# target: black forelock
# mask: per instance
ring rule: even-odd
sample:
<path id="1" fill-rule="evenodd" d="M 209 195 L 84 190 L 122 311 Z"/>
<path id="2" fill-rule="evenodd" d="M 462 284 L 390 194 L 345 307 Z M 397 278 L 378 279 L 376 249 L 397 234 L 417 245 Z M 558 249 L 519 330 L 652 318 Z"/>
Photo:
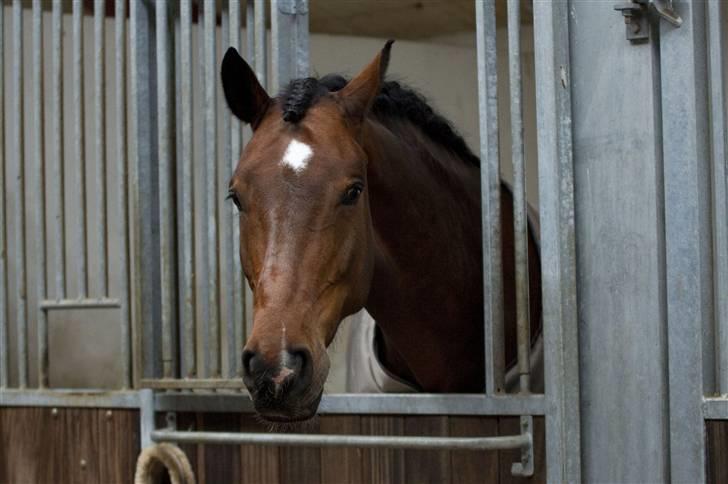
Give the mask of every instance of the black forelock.
<path id="1" fill-rule="evenodd" d="M 373 104 L 371 113 L 382 122 L 388 119 L 406 119 L 419 128 L 433 141 L 447 148 L 466 162 L 479 166 L 479 159 L 469 148 L 462 137 L 454 129 L 449 121 L 434 111 L 423 96 L 411 88 L 396 81 L 387 81 L 382 83 L 382 87 Z M 337 74 L 330 74 L 318 79 L 312 77 L 293 80 L 283 90 L 277 99 L 282 111 L 283 119 L 287 122 L 296 123 L 303 119 L 308 109 L 324 94 L 340 90 L 348 83 L 347 79 Z"/>

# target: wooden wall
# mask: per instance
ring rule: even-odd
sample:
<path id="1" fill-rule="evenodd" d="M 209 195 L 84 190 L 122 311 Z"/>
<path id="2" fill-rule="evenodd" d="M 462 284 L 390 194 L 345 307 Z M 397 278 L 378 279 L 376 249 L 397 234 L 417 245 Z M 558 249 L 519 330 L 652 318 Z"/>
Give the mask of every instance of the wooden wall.
<path id="1" fill-rule="evenodd" d="M 434 483 L 488 483 L 545 482 L 543 418 L 537 418 L 535 422 L 537 452 L 536 457 L 536 475 L 530 479 L 515 479 L 510 474 L 510 465 L 518 459 L 517 452 L 420 451 L 353 449 L 334 449 L 195 445 L 183 446 L 201 484 L 234 483 Z M 132 483 L 135 460 L 139 451 L 138 412 L 129 410 L 79 409 L 59 409 L 54 416 L 51 408 L 0 408 L 0 484 Z M 401 435 L 485 436 L 517 433 L 518 418 L 506 418 L 387 416 L 323 416 L 310 425 L 308 432 Z M 178 422 L 179 429 L 263 431 L 268 430 L 250 415 L 232 414 L 179 414 Z M 728 482 L 728 421 L 710 421 L 707 426 L 709 482 L 716 483 Z"/>

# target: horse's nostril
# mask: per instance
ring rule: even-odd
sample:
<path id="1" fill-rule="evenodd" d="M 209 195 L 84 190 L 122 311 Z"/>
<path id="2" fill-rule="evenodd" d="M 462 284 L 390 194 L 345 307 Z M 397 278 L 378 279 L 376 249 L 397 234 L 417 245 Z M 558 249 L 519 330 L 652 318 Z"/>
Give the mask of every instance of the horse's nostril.
<path id="1" fill-rule="evenodd" d="M 257 352 L 245 349 L 242 354 L 242 362 L 244 374 L 249 375 L 253 375 L 257 372 L 262 370 L 262 362 L 260 357 Z"/>

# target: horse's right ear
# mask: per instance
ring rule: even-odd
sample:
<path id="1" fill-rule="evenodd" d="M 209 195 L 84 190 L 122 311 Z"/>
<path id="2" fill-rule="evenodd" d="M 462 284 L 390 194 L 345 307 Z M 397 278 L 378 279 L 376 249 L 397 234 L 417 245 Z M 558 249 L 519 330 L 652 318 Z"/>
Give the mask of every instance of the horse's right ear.
<path id="1" fill-rule="evenodd" d="M 254 130 L 262 118 L 270 103 L 270 98 L 259 82 L 253 70 L 238 53 L 235 48 L 229 47 L 223 59 L 221 69 L 221 77 L 226 101 L 233 114 L 242 121 L 251 125 Z"/>

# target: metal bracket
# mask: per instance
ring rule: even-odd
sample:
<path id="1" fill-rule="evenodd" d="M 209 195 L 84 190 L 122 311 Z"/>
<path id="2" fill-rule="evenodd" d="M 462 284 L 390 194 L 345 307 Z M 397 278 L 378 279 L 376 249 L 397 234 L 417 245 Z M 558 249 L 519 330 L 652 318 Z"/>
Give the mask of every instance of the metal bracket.
<path id="1" fill-rule="evenodd" d="M 673 7 L 672 0 L 633 0 L 628 2 L 615 5 L 614 9 L 621 12 L 624 18 L 626 31 L 626 38 L 634 43 L 648 41 L 650 37 L 650 27 L 649 16 L 650 12 L 654 12 L 661 18 L 665 20 L 675 27 L 680 27 L 682 23 L 681 17 L 674 11 Z"/>
<path id="2" fill-rule="evenodd" d="M 534 473 L 534 462 L 533 439 L 533 420 L 532 416 L 521 416 L 520 418 L 521 434 L 528 437 L 528 443 L 521 448 L 521 458 L 520 462 L 513 463 L 511 469 L 512 476 L 527 477 L 531 477 Z"/>

